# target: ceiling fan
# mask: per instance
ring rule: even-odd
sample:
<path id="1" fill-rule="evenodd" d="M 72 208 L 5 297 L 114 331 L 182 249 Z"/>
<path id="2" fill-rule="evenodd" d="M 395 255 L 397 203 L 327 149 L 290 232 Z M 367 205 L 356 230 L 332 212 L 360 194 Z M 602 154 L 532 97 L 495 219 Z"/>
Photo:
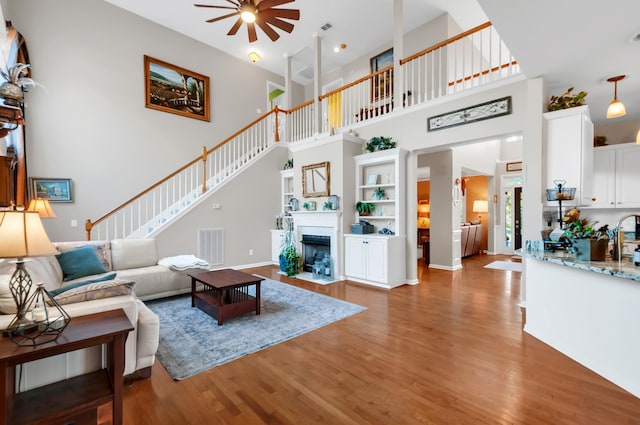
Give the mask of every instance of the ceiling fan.
<path id="1" fill-rule="evenodd" d="M 257 41 L 257 35 L 255 25 L 256 23 L 272 41 L 276 41 L 280 36 L 273 27 L 276 27 L 289 33 L 293 31 L 294 25 L 282 19 L 295 20 L 299 20 L 300 15 L 300 11 L 296 9 L 286 9 L 276 8 L 276 6 L 294 2 L 296 0 L 226 0 L 231 6 L 208 5 L 202 4 L 193 4 L 198 7 L 235 10 L 228 14 L 207 20 L 206 22 L 211 23 L 230 17 L 238 15 L 237 19 L 227 34 L 231 36 L 236 34 L 244 21 L 247 25 L 249 42 L 253 42 Z"/>

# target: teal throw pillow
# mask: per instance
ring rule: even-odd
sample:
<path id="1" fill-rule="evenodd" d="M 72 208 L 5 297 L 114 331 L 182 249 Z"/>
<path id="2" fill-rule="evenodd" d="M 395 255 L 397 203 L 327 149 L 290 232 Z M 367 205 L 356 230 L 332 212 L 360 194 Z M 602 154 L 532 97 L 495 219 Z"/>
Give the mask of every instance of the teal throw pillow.
<path id="1" fill-rule="evenodd" d="M 83 277 L 108 272 L 96 254 L 92 246 L 89 245 L 62 252 L 56 256 L 63 272 L 63 280 L 66 281 L 77 279 Z"/>
<path id="2" fill-rule="evenodd" d="M 86 285 L 93 283 L 107 281 L 111 280 L 115 278 L 117 274 L 116 272 L 112 272 L 112 273 L 92 279 L 85 280 L 77 282 L 52 290 L 48 291 L 51 296 L 54 297 L 66 291 L 80 287 Z"/>

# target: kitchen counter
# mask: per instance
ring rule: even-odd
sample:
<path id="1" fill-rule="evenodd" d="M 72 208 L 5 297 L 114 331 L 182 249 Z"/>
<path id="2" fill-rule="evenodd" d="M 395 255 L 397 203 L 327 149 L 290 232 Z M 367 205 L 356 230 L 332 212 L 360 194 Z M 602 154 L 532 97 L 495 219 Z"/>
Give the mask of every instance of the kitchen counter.
<path id="1" fill-rule="evenodd" d="M 540 248 L 541 241 L 528 241 L 523 252 L 523 282 L 526 306 L 525 332 L 535 337 L 640 398 L 640 321 L 640 268 L 635 267 L 626 257 L 622 263 L 615 261 L 578 261 L 564 251 L 548 252 L 533 249 Z"/>
<path id="2" fill-rule="evenodd" d="M 588 271 L 640 282 L 640 267 L 635 267 L 630 258 L 626 257 L 620 262 L 616 260 L 609 259 L 605 261 L 579 261 L 575 260 L 572 254 L 569 254 L 564 251 L 539 251 L 530 249 L 528 250 L 523 250 L 523 256 L 527 258 L 531 258 L 542 261 Z"/>

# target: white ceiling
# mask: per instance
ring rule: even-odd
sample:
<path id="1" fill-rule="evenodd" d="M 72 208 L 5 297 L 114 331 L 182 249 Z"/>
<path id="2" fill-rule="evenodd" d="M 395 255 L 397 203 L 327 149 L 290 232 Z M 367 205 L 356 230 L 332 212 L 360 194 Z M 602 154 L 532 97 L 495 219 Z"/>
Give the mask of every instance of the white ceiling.
<path id="1" fill-rule="evenodd" d="M 640 42 L 633 39 L 640 31 L 640 0 L 618 0 L 614 2 L 575 0 L 404 0 L 404 31 L 410 31 L 447 11 L 464 31 L 490 19 L 529 78 L 544 76 L 550 95 L 561 93 L 571 86 L 588 92 L 587 100 L 595 123 L 605 123 L 606 108 L 613 96 L 613 84 L 605 82 L 607 77 L 626 73 L 628 78 L 618 83 L 618 98 L 627 106 L 627 116 L 616 120 L 640 119 Z M 104 0 L 110 3 L 247 61 L 249 50 L 257 50 L 263 58 L 256 65 L 280 75 L 284 73 L 284 55 L 293 56 L 293 80 L 306 85 L 313 75 L 313 41 L 315 33 L 321 36 L 323 73 L 348 64 L 393 40 L 393 0 L 300 0 L 277 7 L 300 9 L 300 21 L 290 21 L 296 26 L 291 34 L 278 30 L 281 37 L 274 43 L 258 28 L 258 42 L 249 44 L 245 25 L 233 37 L 226 34 L 236 18 L 229 18 L 213 23 L 205 23 L 207 19 L 223 15 L 228 11 L 194 7 L 193 3 L 229 5 L 225 0 Z M 345 43 L 348 47 L 336 55 L 332 47 Z M 328 22 L 333 26 L 326 32 L 320 28 Z"/>

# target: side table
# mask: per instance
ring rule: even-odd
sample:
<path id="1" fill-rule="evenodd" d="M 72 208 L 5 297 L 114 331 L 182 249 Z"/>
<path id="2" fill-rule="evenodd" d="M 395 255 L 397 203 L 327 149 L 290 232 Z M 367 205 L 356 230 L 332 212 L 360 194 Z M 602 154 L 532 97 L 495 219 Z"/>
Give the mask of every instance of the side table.
<path id="1" fill-rule="evenodd" d="M 122 425 L 122 401 L 123 393 L 124 349 L 127 336 L 133 327 L 123 310 L 119 309 L 83 316 L 73 317 L 67 327 L 57 340 L 37 346 L 18 346 L 5 337 L 0 338 L 0 401 L 2 405 L 0 420 L 0 425 L 90 423 L 97 423 L 97 408 L 103 404 L 111 402 L 112 408 L 112 425 Z M 102 344 L 107 345 L 107 368 L 101 370 L 85 374 L 20 393 L 15 393 L 16 365 L 27 362 Z"/>

